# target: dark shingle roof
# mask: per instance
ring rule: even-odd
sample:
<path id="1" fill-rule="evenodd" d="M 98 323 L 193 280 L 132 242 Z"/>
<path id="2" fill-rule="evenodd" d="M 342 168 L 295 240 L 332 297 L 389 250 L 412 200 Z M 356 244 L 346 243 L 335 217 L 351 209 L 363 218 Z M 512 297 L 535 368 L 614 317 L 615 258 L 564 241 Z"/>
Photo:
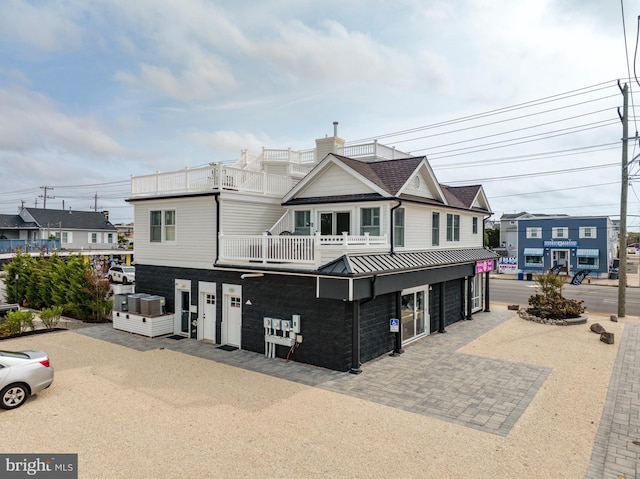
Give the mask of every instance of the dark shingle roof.
<path id="1" fill-rule="evenodd" d="M 475 185 L 455 187 L 444 185 L 440 185 L 450 206 L 453 206 L 461 208 L 470 209 L 481 187 L 480 185 Z"/>
<path id="2" fill-rule="evenodd" d="M 18 215 L 14 215 L 0 214 L 0 229 L 20 229 L 37 228 L 36 224 L 32 222 L 26 222 Z"/>
<path id="3" fill-rule="evenodd" d="M 372 162 L 365 162 L 334 154 L 335 157 L 363 176 L 371 181 L 391 195 L 396 195 L 400 189 L 406 182 L 425 158 L 424 156 L 420 157 L 398 159 Z"/>
<path id="4" fill-rule="evenodd" d="M 417 252 L 368 254 L 362 255 L 345 255 L 319 268 L 319 272 L 327 274 L 359 275 L 366 274 L 385 273 L 401 271 L 426 269 L 434 267 L 465 263 L 470 263 L 486 259 L 494 259 L 500 257 L 495 253 L 484 248 L 469 248 L 471 249 L 435 250 Z"/>
<path id="5" fill-rule="evenodd" d="M 105 215 L 101 212 L 94 212 L 50 209 L 36 208 L 25 208 L 26 212 L 33 217 L 35 221 L 41 228 L 52 227 L 58 227 L 67 229 L 90 230 L 111 230 L 116 231 L 115 226 L 106 219 Z"/>

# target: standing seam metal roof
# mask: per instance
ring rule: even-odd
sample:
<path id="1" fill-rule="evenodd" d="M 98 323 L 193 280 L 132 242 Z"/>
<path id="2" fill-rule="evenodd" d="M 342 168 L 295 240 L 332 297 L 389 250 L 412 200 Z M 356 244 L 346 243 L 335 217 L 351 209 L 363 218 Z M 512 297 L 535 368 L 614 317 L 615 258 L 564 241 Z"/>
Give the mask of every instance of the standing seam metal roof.
<path id="1" fill-rule="evenodd" d="M 418 252 L 370 254 L 366 255 L 345 255 L 319 269 L 319 272 L 335 274 L 357 275 L 396 272 L 397 271 L 426 269 L 434 267 L 468 263 L 482 260 L 499 258 L 497 254 L 484 248 L 475 248 L 473 249 L 435 250 Z"/>

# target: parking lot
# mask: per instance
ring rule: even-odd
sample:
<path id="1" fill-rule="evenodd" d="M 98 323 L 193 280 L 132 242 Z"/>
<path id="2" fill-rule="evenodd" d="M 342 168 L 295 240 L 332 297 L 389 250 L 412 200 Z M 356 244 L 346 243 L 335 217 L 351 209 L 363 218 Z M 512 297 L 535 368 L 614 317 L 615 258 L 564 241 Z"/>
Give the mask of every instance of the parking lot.
<path id="1" fill-rule="evenodd" d="M 4 452 L 78 453 L 80 477 L 128 478 L 133 477 L 323 477 L 465 477 L 518 478 L 561 477 L 586 477 L 609 385 L 618 346 L 603 345 L 586 327 L 551 327 L 521 320 L 500 307 L 490 313 L 479 313 L 474 320 L 450 326 L 446 335 L 434 335 L 409 347 L 399 358 L 384 357 L 364 365 L 362 375 L 339 373 L 244 351 L 227 352 L 196 341 L 146 338 L 116 331 L 106 325 L 3 341 L 2 348 L 41 348 L 49 352 L 57 375 L 52 387 L 14 411 L 0 412 L 0 434 L 15 439 L 3 445 Z M 607 328 L 620 335 L 625 322 L 607 324 Z"/>

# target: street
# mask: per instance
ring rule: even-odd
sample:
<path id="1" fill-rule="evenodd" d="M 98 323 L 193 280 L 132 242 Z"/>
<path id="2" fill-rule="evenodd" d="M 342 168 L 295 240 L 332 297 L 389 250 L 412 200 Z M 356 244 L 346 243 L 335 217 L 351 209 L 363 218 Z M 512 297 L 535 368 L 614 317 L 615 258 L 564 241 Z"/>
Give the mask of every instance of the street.
<path id="1" fill-rule="evenodd" d="M 577 286 L 568 284 L 563 288 L 563 297 L 579 300 L 583 300 L 588 312 L 603 314 L 617 314 L 618 308 L 618 288 L 610 286 L 582 284 Z M 536 283 L 532 281 L 523 281 L 503 279 L 492 279 L 490 286 L 490 299 L 491 303 L 518 304 L 522 307 L 528 306 L 528 298 L 536 293 Z M 640 288 L 635 288 L 626 289 L 626 316 L 640 316 Z"/>

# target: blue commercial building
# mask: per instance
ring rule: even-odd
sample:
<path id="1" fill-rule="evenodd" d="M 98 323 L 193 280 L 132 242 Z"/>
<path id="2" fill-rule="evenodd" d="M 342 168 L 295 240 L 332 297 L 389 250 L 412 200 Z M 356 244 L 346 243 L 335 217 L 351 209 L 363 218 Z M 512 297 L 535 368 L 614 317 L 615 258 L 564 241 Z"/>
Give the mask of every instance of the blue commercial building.
<path id="1" fill-rule="evenodd" d="M 520 218 L 518 222 L 518 270 L 524 273 L 543 273 L 555 266 L 561 274 L 573 275 L 581 270 L 589 270 L 592 277 L 607 277 L 614 260 L 617 256 L 619 240 L 617 231 L 609 217 L 582 217 L 558 216 L 556 217 L 542 217 Z"/>

